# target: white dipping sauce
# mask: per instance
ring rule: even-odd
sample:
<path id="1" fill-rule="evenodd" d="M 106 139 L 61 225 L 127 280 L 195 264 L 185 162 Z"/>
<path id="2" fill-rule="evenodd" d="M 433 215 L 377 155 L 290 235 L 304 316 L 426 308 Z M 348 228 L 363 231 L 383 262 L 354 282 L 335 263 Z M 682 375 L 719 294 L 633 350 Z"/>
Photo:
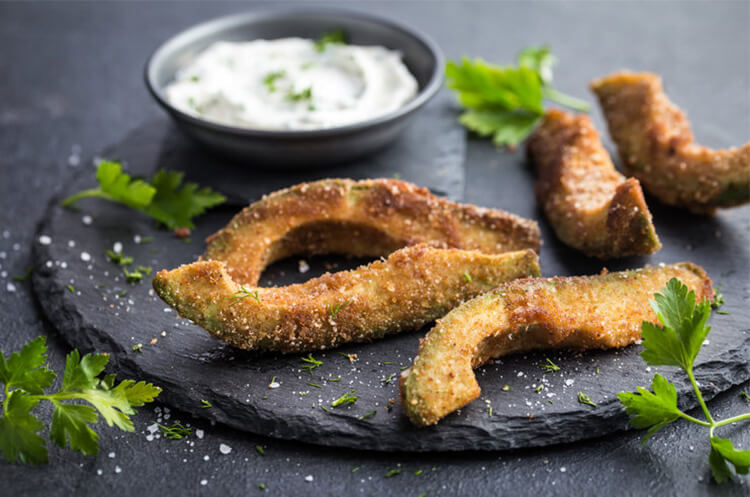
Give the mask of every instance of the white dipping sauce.
<path id="1" fill-rule="evenodd" d="M 205 50 L 190 64 L 179 71 L 174 81 L 165 88 L 167 99 L 180 110 L 218 123 L 254 129 L 279 130 L 307 130 L 328 128 L 360 122 L 386 114 L 401 107 L 415 97 L 419 86 L 402 61 L 400 53 L 378 46 L 359 46 L 340 44 L 327 44 L 320 50 L 312 40 L 297 38 L 245 42 L 217 42 Z"/>

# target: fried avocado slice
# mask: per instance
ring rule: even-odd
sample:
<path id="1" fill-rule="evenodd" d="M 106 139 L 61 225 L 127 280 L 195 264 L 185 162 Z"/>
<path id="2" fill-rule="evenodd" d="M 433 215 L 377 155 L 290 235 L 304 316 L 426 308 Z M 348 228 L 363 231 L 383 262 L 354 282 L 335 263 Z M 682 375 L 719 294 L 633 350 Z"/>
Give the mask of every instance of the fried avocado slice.
<path id="1" fill-rule="evenodd" d="M 415 329 L 443 315 L 464 301 L 489 290 L 508 280 L 539 274 L 538 258 L 533 250 L 525 250 L 493 255 L 455 249 L 441 249 L 422 244 L 397 250 L 387 258 L 353 270 L 326 274 L 305 283 L 276 288 L 251 288 L 242 286 L 234 281 L 225 263 L 220 261 L 200 261 L 169 271 L 163 270 L 156 275 L 153 285 L 157 293 L 182 316 L 192 320 L 215 336 L 237 347 L 246 349 L 288 352 L 303 352 L 334 347 L 346 343 L 370 340 L 408 329 Z"/>
<path id="2" fill-rule="evenodd" d="M 638 180 L 626 178 L 617 172 L 590 119 L 585 115 L 572 115 L 556 109 L 548 110 L 541 124 L 527 142 L 527 152 L 537 171 L 536 197 L 560 240 L 587 255 L 605 259 L 654 253 L 661 248 Z"/>
<path id="3" fill-rule="evenodd" d="M 403 181 L 384 179 L 355 181 L 347 179 L 327 179 L 302 184 L 270 194 L 241 211 L 226 226 L 207 240 L 209 245 L 202 259 L 225 262 L 228 273 L 238 283 L 256 285 L 263 269 L 275 261 L 295 255 L 335 253 L 359 256 L 382 257 L 402 247 L 427 242 L 436 246 L 480 251 L 488 254 L 527 249 L 540 250 L 539 228 L 535 222 L 502 211 L 454 203 L 434 196 L 428 190 Z"/>
<path id="4" fill-rule="evenodd" d="M 716 150 L 695 144 L 689 121 L 684 113 L 670 101 L 663 91 L 660 76 L 649 73 L 619 72 L 591 82 L 591 88 L 598 98 L 607 122 L 610 133 L 618 148 L 626 173 L 639 179 L 646 191 L 667 204 L 683 207 L 696 213 L 714 213 L 716 208 L 736 206 L 750 201 L 750 142 L 739 148 Z"/>
<path id="5" fill-rule="evenodd" d="M 422 341 L 412 367 L 402 373 L 400 380 L 401 402 L 409 419 L 417 426 L 434 425 L 443 417 L 479 397 L 480 389 L 473 370 L 491 359 L 509 354 L 541 349 L 602 349 L 627 346 L 641 337 L 641 321 L 657 321 L 648 301 L 674 276 L 695 292 L 698 300 L 713 297 L 713 288 L 710 280 L 702 268 L 691 263 L 679 264 L 584 277 L 530 278 L 507 283 L 458 307 L 439 320 Z"/>

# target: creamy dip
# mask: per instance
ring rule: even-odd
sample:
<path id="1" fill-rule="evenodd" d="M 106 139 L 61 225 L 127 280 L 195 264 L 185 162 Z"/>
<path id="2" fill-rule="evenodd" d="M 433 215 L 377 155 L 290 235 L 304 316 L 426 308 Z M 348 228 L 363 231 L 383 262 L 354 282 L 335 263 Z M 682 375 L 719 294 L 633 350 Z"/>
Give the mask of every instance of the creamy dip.
<path id="1" fill-rule="evenodd" d="M 174 81 L 165 88 L 167 99 L 180 110 L 218 123 L 255 129 L 280 130 L 306 130 L 327 128 L 355 123 L 377 117 L 398 109 L 415 97 L 418 83 L 402 62 L 400 53 L 380 46 L 358 46 L 342 44 L 328 44 L 321 46 L 310 39 L 286 38 L 274 40 L 258 40 L 247 42 L 217 42 L 205 50 L 191 63 L 179 71 Z"/>

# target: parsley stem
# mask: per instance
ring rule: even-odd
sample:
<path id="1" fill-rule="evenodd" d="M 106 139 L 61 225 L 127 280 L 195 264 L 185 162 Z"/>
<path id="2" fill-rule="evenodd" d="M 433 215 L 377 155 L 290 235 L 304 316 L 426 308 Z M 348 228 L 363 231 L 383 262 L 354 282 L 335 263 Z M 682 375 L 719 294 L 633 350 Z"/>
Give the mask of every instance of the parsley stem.
<path id="1" fill-rule="evenodd" d="M 544 93 L 544 97 L 565 106 L 578 111 L 588 112 L 590 109 L 590 105 L 585 101 L 562 93 L 550 87 L 545 87 L 543 91 Z"/>
<path id="2" fill-rule="evenodd" d="M 66 198 L 61 204 L 64 207 L 70 206 L 79 200 L 83 198 L 90 197 L 95 197 L 104 198 L 108 200 L 112 200 L 111 196 L 108 195 L 98 188 L 84 190 Z"/>
<path id="3" fill-rule="evenodd" d="M 694 376 L 692 369 L 692 367 L 688 367 L 685 371 L 689 378 L 696 394 L 697 399 L 701 407 L 710 426 L 714 426 L 716 424 L 711 415 L 703 398 Z"/>
<path id="4" fill-rule="evenodd" d="M 703 426 L 708 427 L 713 426 L 709 423 L 691 416 L 681 411 L 679 411 L 679 416 L 693 423 Z"/>
<path id="5" fill-rule="evenodd" d="M 736 416 L 729 418 L 724 419 L 715 423 L 714 426 L 716 428 L 733 423 L 744 420 L 750 420 L 750 412 L 745 414 Z"/>

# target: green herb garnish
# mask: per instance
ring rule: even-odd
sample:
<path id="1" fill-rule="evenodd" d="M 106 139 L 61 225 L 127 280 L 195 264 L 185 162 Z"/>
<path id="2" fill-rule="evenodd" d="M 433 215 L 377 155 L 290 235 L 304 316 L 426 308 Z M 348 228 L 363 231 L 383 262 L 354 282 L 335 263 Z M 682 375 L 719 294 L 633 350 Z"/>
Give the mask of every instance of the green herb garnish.
<path id="1" fill-rule="evenodd" d="M 297 102 L 305 100 L 310 100 L 312 97 L 312 89 L 313 88 L 309 87 L 304 89 L 299 92 L 295 92 L 293 88 L 290 88 L 287 94 L 286 98 L 290 101 Z"/>
<path id="2" fill-rule="evenodd" d="M 121 252 L 116 252 L 108 249 L 105 253 L 109 260 L 114 263 L 122 266 L 129 265 L 133 263 L 133 256 L 126 256 Z"/>
<path id="3" fill-rule="evenodd" d="M 546 372 L 556 372 L 561 370 L 562 369 L 548 358 L 544 358 L 546 359 L 546 363 L 541 366 L 545 371 Z"/>
<path id="4" fill-rule="evenodd" d="M 240 289 L 234 293 L 232 297 L 231 296 L 231 301 L 230 305 L 234 305 L 247 297 L 251 297 L 260 303 L 259 295 L 257 290 L 252 291 L 248 289 L 241 285 L 240 284 Z"/>
<path id="5" fill-rule="evenodd" d="M 142 344 L 140 343 L 137 344 L 132 346 L 132 351 L 141 353 L 142 351 Z"/>
<path id="6" fill-rule="evenodd" d="M 334 319 L 341 309 L 342 309 L 347 305 L 349 301 L 348 300 L 344 302 L 334 305 L 329 303 L 328 307 L 330 315 Z"/>
<path id="7" fill-rule="evenodd" d="M 68 284 L 66 288 L 72 293 L 75 294 L 75 289 L 72 284 Z"/>
<path id="8" fill-rule="evenodd" d="M 372 417 L 375 416 L 375 415 L 377 411 L 374 409 L 373 409 L 365 412 L 363 415 L 359 416 L 359 418 L 357 419 L 362 420 L 367 419 Z"/>
<path id="9" fill-rule="evenodd" d="M 630 422 L 633 427 L 640 429 L 648 429 L 642 440 L 643 444 L 661 429 L 680 417 L 709 429 L 709 439 L 711 447 L 709 462 L 713 477 L 720 484 L 732 478 L 731 464 L 737 474 L 747 474 L 750 467 L 750 451 L 736 449 L 730 440 L 715 436 L 715 429 L 750 418 L 750 412 L 715 422 L 708 409 L 693 373 L 694 361 L 710 329 L 706 324 L 711 312 L 711 302 L 705 299 L 696 305 L 696 295 L 677 279 L 672 277 L 660 294 L 656 293 L 651 303 L 661 325 L 643 321 L 642 326 L 643 349 L 641 356 L 647 364 L 655 366 L 672 366 L 680 368 L 688 377 L 705 417 L 705 421 L 688 415 L 678 408 L 676 387 L 659 373 L 653 377 L 652 384 L 653 393 L 642 387 L 637 387 L 638 393 L 620 392 L 618 397 L 631 417 Z"/>
<path id="10" fill-rule="evenodd" d="M 744 391 L 741 391 L 739 395 L 742 398 L 746 401 L 744 402 L 750 403 L 750 395 Z"/>
<path id="11" fill-rule="evenodd" d="M 162 433 L 166 438 L 171 439 L 177 440 L 182 439 L 190 435 L 193 431 L 193 427 L 187 427 L 179 423 L 174 423 L 170 426 L 163 425 L 159 423 L 156 423 Z"/>
<path id="12" fill-rule="evenodd" d="M 420 470 L 415 471 L 414 475 L 417 476 L 419 476 L 423 474 L 423 470 L 422 469 L 418 469 Z"/>
<path id="13" fill-rule="evenodd" d="M 386 478 L 389 478 L 398 475 L 402 473 L 402 469 L 398 468 L 394 468 L 394 469 L 389 470 L 385 475 Z"/>
<path id="14" fill-rule="evenodd" d="M 47 356 L 46 338 L 41 336 L 26 344 L 21 350 L 7 357 L 0 351 L 0 382 L 4 384 L 4 398 L 0 420 L 0 449 L 6 460 L 12 463 L 18 461 L 27 464 L 39 464 L 48 462 L 48 453 L 45 441 L 39 434 L 46 426 L 30 412 L 43 400 L 51 402 L 54 407 L 49 435 L 52 441 L 62 448 L 69 447 L 86 455 L 96 455 L 98 451 L 98 434 L 92 430 L 91 424 L 96 423 L 101 414 L 108 426 L 115 425 L 123 431 L 135 432 L 130 418 L 135 412 L 134 408 L 151 401 L 160 393 L 161 389 L 149 383 L 123 380 L 115 387 L 115 375 L 111 374 L 98 379 L 110 357 L 105 354 L 87 354 L 81 357 L 77 349 L 68 354 L 61 387 L 56 393 L 44 394 L 44 390 L 50 387 L 57 374 L 46 367 Z M 89 404 L 70 403 L 77 400 L 83 400 Z"/>
<path id="15" fill-rule="evenodd" d="M 348 36 L 347 32 L 343 29 L 337 29 L 332 31 L 324 33 L 318 40 L 314 41 L 315 49 L 319 52 L 323 52 L 329 45 L 336 44 L 344 44 L 348 43 Z"/>
<path id="16" fill-rule="evenodd" d="M 29 265 L 23 275 L 16 275 L 11 277 L 13 281 L 21 282 L 25 281 L 29 279 L 33 272 L 33 265 Z"/>
<path id="17" fill-rule="evenodd" d="M 211 403 L 208 401 L 204 399 L 202 399 L 200 400 L 201 404 L 201 408 L 205 408 L 204 409 L 213 407 Z"/>
<path id="18" fill-rule="evenodd" d="M 272 72 L 266 75 L 263 80 L 264 85 L 266 86 L 269 92 L 275 92 L 277 88 L 276 88 L 275 84 L 276 80 L 285 76 L 286 72 L 284 70 Z"/>
<path id="19" fill-rule="evenodd" d="M 597 404 L 592 401 L 588 395 L 582 392 L 578 392 L 578 394 L 577 398 L 579 403 L 587 405 L 594 407 L 597 407 Z"/>
<path id="20" fill-rule="evenodd" d="M 258 445 L 256 445 L 255 448 L 259 455 L 264 456 L 265 456 L 265 452 L 262 446 Z"/>
<path id="21" fill-rule="evenodd" d="M 338 407 L 347 404 L 352 404 L 356 402 L 359 398 L 359 396 L 352 395 L 357 391 L 356 389 L 342 395 L 342 396 L 333 401 L 331 404 L 332 407 Z"/>
<path id="22" fill-rule="evenodd" d="M 312 370 L 322 365 L 324 362 L 317 360 L 313 357 L 311 353 L 306 357 L 301 357 L 300 360 L 308 364 L 303 366 L 300 368 L 308 371 L 311 376 L 312 374 Z"/>
<path id="23" fill-rule="evenodd" d="M 472 277 L 467 273 L 469 272 L 465 272 L 464 274 L 464 278 L 466 282 L 471 283 L 472 281 Z"/>
<path id="24" fill-rule="evenodd" d="M 82 191 L 67 198 L 62 202 L 62 206 L 70 206 L 79 200 L 88 197 L 96 197 L 119 203 L 141 212 L 155 219 L 171 229 L 182 228 L 194 228 L 193 218 L 199 215 L 209 208 L 223 203 L 227 198 L 207 188 L 200 188 L 194 183 L 182 183 L 184 174 L 180 172 L 161 170 L 157 172 L 149 183 L 141 179 L 133 179 L 130 175 L 123 173 L 121 164 L 113 161 L 101 161 L 98 167 L 96 177 L 99 183 L 99 187 Z"/>
<path id="25" fill-rule="evenodd" d="M 530 134 L 544 115 L 544 100 L 548 99 L 576 110 L 586 111 L 590 108 L 586 102 L 563 94 L 552 88 L 552 68 L 556 60 L 547 47 L 528 47 L 517 56 L 517 66 L 497 66 L 478 59 L 463 58 L 460 63 L 448 61 L 445 72 L 449 87 L 457 92 L 460 103 L 468 109 L 459 118 L 459 122 L 481 136 L 491 136 L 497 146 L 516 146 Z"/>

